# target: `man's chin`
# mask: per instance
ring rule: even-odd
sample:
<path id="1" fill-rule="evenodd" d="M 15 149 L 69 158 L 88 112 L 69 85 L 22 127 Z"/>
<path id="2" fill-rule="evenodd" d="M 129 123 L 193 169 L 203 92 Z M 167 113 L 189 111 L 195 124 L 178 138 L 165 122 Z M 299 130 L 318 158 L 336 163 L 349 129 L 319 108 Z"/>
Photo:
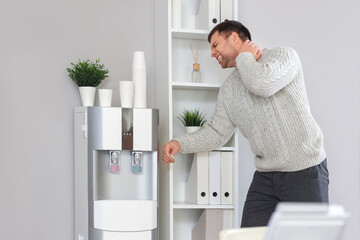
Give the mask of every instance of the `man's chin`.
<path id="1" fill-rule="evenodd" d="M 232 68 L 236 67 L 236 64 L 228 64 L 224 63 L 226 64 L 220 64 L 221 68 L 223 69 Z"/>

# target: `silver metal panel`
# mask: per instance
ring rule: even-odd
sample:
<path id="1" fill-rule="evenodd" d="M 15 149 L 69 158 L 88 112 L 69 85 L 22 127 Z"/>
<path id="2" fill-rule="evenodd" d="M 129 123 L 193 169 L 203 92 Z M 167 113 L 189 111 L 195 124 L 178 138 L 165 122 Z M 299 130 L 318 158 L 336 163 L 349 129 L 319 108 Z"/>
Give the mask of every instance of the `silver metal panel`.
<path id="1" fill-rule="evenodd" d="M 157 152 L 143 152 L 143 164 L 141 173 L 132 173 L 132 166 L 131 151 L 120 151 L 119 172 L 109 172 L 109 151 L 93 151 L 93 159 L 94 157 L 93 166 L 93 180 L 91 184 L 93 187 L 93 200 L 157 200 L 157 176 L 158 172 L 157 157 Z"/>
<path id="2" fill-rule="evenodd" d="M 88 127 L 89 145 L 92 149 L 101 150 L 121 150 L 122 146 L 122 135 L 121 137 L 122 129 L 122 122 L 121 124 L 122 117 L 122 113 L 121 108 L 112 108 L 92 107 L 88 107 Z"/>
<path id="3" fill-rule="evenodd" d="M 122 150 L 133 150 L 133 109 L 131 108 L 123 108 L 122 111 Z"/>

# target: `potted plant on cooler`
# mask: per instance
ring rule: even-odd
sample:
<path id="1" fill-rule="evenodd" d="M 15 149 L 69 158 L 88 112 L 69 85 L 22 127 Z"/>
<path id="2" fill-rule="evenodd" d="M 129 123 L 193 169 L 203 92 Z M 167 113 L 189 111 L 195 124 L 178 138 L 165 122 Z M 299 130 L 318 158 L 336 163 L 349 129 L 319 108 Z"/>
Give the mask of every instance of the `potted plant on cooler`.
<path id="1" fill-rule="evenodd" d="M 196 131 L 201 128 L 206 121 L 205 116 L 199 109 L 194 109 L 196 110 L 190 109 L 191 110 L 184 109 L 183 113 L 178 115 L 178 117 L 180 120 L 184 125 L 187 133 L 191 133 Z"/>
<path id="2" fill-rule="evenodd" d="M 82 61 L 79 59 L 77 64 L 71 63 L 72 67 L 66 69 L 69 74 L 69 76 L 73 81 L 79 88 L 80 93 L 83 105 L 84 106 L 94 106 L 94 103 L 96 88 L 106 77 L 108 77 L 109 70 L 104 68 L 104 65 L 99 63 L 100 59 L 96 59 L 95 63 L 88 60 Z"/>

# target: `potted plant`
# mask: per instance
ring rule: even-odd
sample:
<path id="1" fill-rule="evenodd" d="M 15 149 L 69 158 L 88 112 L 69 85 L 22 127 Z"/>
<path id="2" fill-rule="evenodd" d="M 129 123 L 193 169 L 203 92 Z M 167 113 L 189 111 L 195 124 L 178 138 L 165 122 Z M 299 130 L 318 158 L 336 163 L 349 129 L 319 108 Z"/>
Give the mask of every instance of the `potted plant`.
<path id="1" fill-rule="evenodd" d="M 183 123 L 185 127 L 186 133 L 191 133 L 196 131 L 201 128 L 206 121 L 205 117 L 205 113 L 204 115 L 199 109 L 192 110 L 194 109 L 184 109 L 182 114 L 179 114 L 178 118 L 179 118 L 182 123 Z"/>
<path id="2" fill-rule="evenodd" d="M 71 63 L 72 68 L 67 68 L 67 72 L 69 73 L 69 76 L 73 81 L 79 88 L 80 93 L 83 105 L 84 106 L 94 106 L 94 103 L 96 88 L 108 75 L 109 70 L 104 68 L 104 65 L 99 63 L 100 59 L 96 59 L 95 63 L 88 60 L 82 61 L 79 59 L 77 64 Z"/>

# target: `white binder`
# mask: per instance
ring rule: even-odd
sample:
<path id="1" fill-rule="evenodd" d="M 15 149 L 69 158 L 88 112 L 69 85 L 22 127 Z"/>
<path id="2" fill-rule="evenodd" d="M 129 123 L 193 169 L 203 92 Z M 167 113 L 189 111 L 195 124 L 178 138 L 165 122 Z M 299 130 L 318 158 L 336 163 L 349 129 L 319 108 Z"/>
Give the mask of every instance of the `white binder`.
<path id="1" fill-rule="evenodd" d="M 218 240 L 219 238 L 219 234 L 222 229 L 223 225 L 223 211 L 218 209 L 207 209 L 205 210 L 204 210 L 198 221 L 191 234 L 192 236 L 191 240 Z"/>
<path id="2" fill-rule="evenodd" d="M 221 161 L 220 163 L 221 153 L 218 151 L 211 151 L 213 152 L 209 152 L 209 204 L 220 204 L 220 185 L 221 179 L 220 175 L 221 171 Z"/>
<path id="3" fill-rule="evenodd" d="M 223 22 L 226 20 L 233 20 L 233 0 L 223 0 L 219 1 L 221 2 L 220 8 L 221 10 L 220 17 L 220 21 Z"/>
<path id="4" fill-rule="evenodd" d="M 233 223 L 233 210 L 229 209 L 224 209 L 223 212 L 223 230 L 229 229 L 233 229 L 234 228 Z"/>
<path id="5" fill-rule="evenodd" d="M 220 23 L 220 0 L 209 0 L 209 30 L 213 29 L 216 25 Z"/>
<path id="6" fill-rule="evenodd" d="M 232 180 L 233 166 L 233 152 L 221 152 L 221 204 L 233 204 L 233 184 Z"/>
<path id="7" fill-rule="evenodd" d="M 209 204 L 209 193 L 208 195 L 209 187 L 209 176 L 208 172 L 209 166 L 209 159 L 208 152 L 198 152 L 200 153 L 195 153 L 190 172 L 185 188 L 185 201 L 197 204 Z"/>

